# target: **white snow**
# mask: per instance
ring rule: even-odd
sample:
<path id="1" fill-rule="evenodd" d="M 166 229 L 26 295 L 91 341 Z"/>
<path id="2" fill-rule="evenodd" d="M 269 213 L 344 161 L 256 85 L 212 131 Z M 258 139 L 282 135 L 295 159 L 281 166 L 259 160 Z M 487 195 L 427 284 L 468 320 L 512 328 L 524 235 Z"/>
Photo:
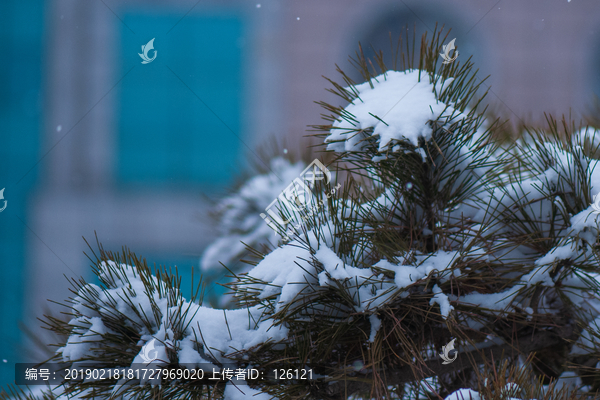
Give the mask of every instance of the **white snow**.
<path id="1" fill-rule="evenodd" d="M 448 396 L 443 400 L 481 400 L 481 398 L 478 392 L 471 389 L 459 389 Z"/>
<path id="2" fill-rule="evenodd" d="M 257 307 L 247 309 L 227 310 L 200 307 L 187 330 L 188 335 L 193 335 L 193 329 L 196 333 L 200 329 L 207 348 L 212 349 L 210 353 L 219 360 L 226 361 L 220 354 L 230 354 L 235 350 L 248 349 L 258 344 L 272 340 L 276 342 L 286 338 L 288 331 L 284 326 L 272 327 L 272 320 L 261 320 L 262 311 Z"/>
<path id="3" fill-rule="evenodd" d="M 307 280 L 312 283 L 314 283 L 310 276 L 305 278 L 306 270 L 312 270 L 312 266 L 308 262 L 311 258 L 311 252 L 301 247 L 296 241 L 275 250 L 269 254 L 255 267 L 249 272 L 249 276 L 258 279 L 268 284 L 259 284 L 249 285 L 249 288 L 257 290 L 261 292 L 259 297 L 263 299 L 273 295 L 280 295 L 280 301 L 284 303 L 293 300 L 294 297 L 303 290 Z"/>
<path id="4" fill-rule="evenodd" d="M 579 206 L 600 193 L 600 162 L 583 154 L 584 147 L 600 143 L 600 132 L 586 129 L 574 134 L 575 150 L 571 151 L 556 143 L 544 143 L 542 148 L 554 157 L 515 181 L 503 176 L 500 185 L 481 189 L 459 203 L 445 206 L 435 212 L 445 231 L 429 225 L 412 227 L 445 250 L 422 253 L 413 249 L 398 251 L 391 262 L 374 251 L 368 234 L 358 237 L 344 253 L 328 221 L 322 221 L 321 232 L 309 231 L 306 238 L 298 238 L 273 250 L 251 269 L 238 289 L 255 295 L 263 304 L 233 310 L 213 309 L 179 299 L 179 304 L 170 304 L 169 290 L 162 282 L 163 295 L 148 292 L 135 268 L 108 262 L 100 266 L 103 279 L 111 278 L 110 268 L 121 270 L 125 283 L 113 279 L 117 286 L 104 291 L 91 283 L 78 293 L 73 308 L 77 316 L 70 321 L 73 330 L 65 346 L 58 350 L 65 362 L 94 357 L 94 348 L 110 331 L 100 317 L 112 304 L 133 324 L 141 326 L 139 346 L 153 342 L 158 359 L 154 363 L 165 362 L 168 349 L 176 350 L 179 362 L 189 365 L 225 361 L 228 355 L 272 341 L 284 341 L 289 335 L 287 324 L 275 325 L 267 312 L 276 311 L 305 296 L 342 290 L 350 304 L 347 316 L 361 315 L 369 318 L 368 341 L 373 344 L 382 325 L 380 308 L 394 301 L 394 308 L 410 305 L 412 295 L 430 296 L 429 305 L 438 308 L 446 320 L 456 304 L 479 306 L 498 315 L 517 304 L 532 319 L 534 313 L 557 313 L 565 297 L 588 316 L 588 327 L 572 350 L 572 354 L 587 354 L 589 347 L 596 347 L 600 321 L 600 300 L 597 294 L 599 276 L 575 265 L 572 272 L 558 275 L 556 286 L 550 274 L 560 260 L 583 261 L 586 267 L 600 269 L 597 257 L 590 246 L 597 240 L 600 229 L 594 207 Z M 453 108 L 437 100 L 435 91 L 452 84 L 450 79 L 435 89 L 428 74 L 413 70 L 404 72 L 390 71 L 367 82 L 354 87 L 360 97 L 344 109 L 358 121 L 356 126 L 345 120 L 337 120 L 327 139 L 328 149 L 340 152 L 362 150 L 361 138 L 350 130 L 372 127 L 380 152 L 401 150 L 396 141 L 406 140 L 417 146 L 420 137 L 429 138 L 433 132 L 429 122 L 452 115 L 455 120 L 465 117 Z M 303 170 L 303 163 L 293 164 L 282 158 L 275 158 L 271 165 L 273 172 L 256 176 L 220 203 L 220 237 L 204 252 L 202 269 L 217 268 L 219 260 L 227 264 L 246 251 L 240 240 L 252 245 L 278 240 L 277 235 L 259 216 Z M 407 191 L 379 185 L 373 188 L 378 195 L 374 200 L 358 204 L 343 198 L 338 204 L 352 205 L 335 216 L 358 223 L 349 228 L 369 232 L 371 220 L 402 225 L 401 211 L 406 211 Z M 549 251 L 517 244 L 527 231 L 519 229 L 522 220 L 500 223 L 503 212 L 517 206 L 545 233 L 558 226 Z M 479 268 L 481 264 L 513 283 L 494 293 L 465 292 L 452 281 Z M 471 171 L 476 155 L 469 155 L 452 164 L 457 173 L 452 189 L 485 175 L 487 166 Z M 224 397 L 231 400 L 251 398 L 267 399 L 267 395 L 245 386 L 245 395 L 229 384 Z M 523 294 L 532 284 L 548 287 L 534 307 Z M 481 400 L 481 395 L 472 389 L 461 389 L 448 396 L 446 400 Z M 85 299 L 85 291 L 99 293 L 98 311 L 90 309 Z M 153 304 L 161 311 L 148 328 L 140 318 L 141 313 L 153 317 Z M 417 222 L 426 220 L 425 205 L 410 211 Z M 590 188 L 581 193 L 570 183 L 589 178 Z M 467 317 L 463 320 L 474 330 L 484 326 L 480 319 Z M 507 398 L 519 388 L 509 383 L 504 389 Z M 403 182 L 401 187 L 414 191 L 420 190 L 419 185 Z M 134 357 L 134 363 L 143 362 L 143 349 Z M 187 326 L 181 337 L 175 334 L 179 326 Z M 563 374 L 563 381 L 574 381 L 574 376 Z M 315 314 L 328 305 L 318 304 Z M 470 258 L 478 261 L 465 268 Z M 506 261 L 507 271 L 497 266 Z M 573 203 L 580 208 L 573 213 Z M 377 171 L 368 171 L 374 178 Z M 450 183 L 447 177 L 442 186 Z"/>
<path id="5" fill-rule="evenodd" d="M 582 387 L 582 382 L 580 377 L 573 371 L 565 371 L 558 378 L 556 383 L 555 390 L 559 390 L 565 388 L 569 389 L 571 393 L 574 389 Z M 588 390 L 592 388 L 588 388 Z"/>
<path id="6" fill-rule="evenodd" d="M 64 360 L 75 360 L 83 358 L 90 355 L 92 349 L 95 345 L 92 341 L 101 340 L 101 335 L 108 333 L 108 331 L 99 317 L 93 317 L 89 319 L 83 317 L 75 318 L 70 321 L 70 325 L 77 327 L 76 331 L 82 332 L 77 335 L 70 335 L 66 344 L 61 350 L 62 355 Z M 88 321 L 92 323 L 88 329 L 84 321 Z"/>
<path id="7" fill-rule="evenodd" d="M 449 270 L 458 255 L 458 252 L 448 252 L 440 250 L 434 253 L 423 255 L 417 255 L 416 265 L 394 265 L 386 260 L 382 260 L 374 265 L 377 267 L 390 270 L 395 272 L 395 284 L 400 288 L 406 287 L 427 276 L 434 271 L 443 272 Z M 451 274 L 442 274 L 442 277 L 449 277 Z M 442 279 L 442 283 L 447 280 Z"/>
<path id="8" fill-rule="evenodd" d="M 228 383 L 225 388 L 224 395 L 224 400 L 278 400 L 267 393 L 263 393 L 258 390 L 250 388 L 249 386 L 243 385 L 238 385 L 236 386 L 231 383 Z"/>
<path id="9" fill-rule="evenodd" d="M 260 215 L 282 192 L 306 167 L 303 162 L 292 163 L 283 157 L 276 157 L 270 161 L 271 172 L 254 176 L 244 183 L 238 191 L 221 200 L 217 206 L 216 211 L 219 217 L 216 227 L 220 236 L 205 250 L 200 263 L 202 270 L 206 271 L 223 268 L 221 263 L 229 267 L 240 259 L 246 250 L 245 243 L 256 248 L 261 244 L 271 243 L 276 244 L 281 237 L 270 227 Z"/>
<path id="10" fill-rule="evenodd" d="M 419 137 L 431 138 L 432 129 L 427 122 L 450 116 L 454 112 L 453 108 L 437 100 L 434 91 L 434 85 L 429 82 L 430 78 L 427 72 L 415 70 L 401 71 L 390 71 L 371 79 L 372 89 L 368 81 L 353 87 L 358 93 L 359 97 L 346 107 L 345 111 L 353 116 L 358 122 L 354 125 L 344 119 L 339 120 L 334 123 L 330 134 L 326 140 L 328 150 L 342 151 L 360 151 L 363 146 L 360 141 L 364 138 L 348 130 L 374 128 L 373 136 L 378 137 L 379 151 L 383 152 L 393 141 L 406 140 L 417 146 Z M 451 83 L 452 77 L 442 83 L 442 88 L 447 86 Z M 455 112 L 452 120 L 455 121 L 459 113 Z"/>
<path id="11" fill-rule="evenodd" d="M 470 389 L 459 389 L 448 396 L 443 400 L 483 400 L 483 397 L 477 391 Z M 501 391 L 501 398 L 508 400 L 521 400 L 520 398 L 512 397 L 517 394 L 520 390 L 519 386 L 514 383 L 507 383 Z"/>
<path id="12" fill-rule="evenodd" d="M 362 281 L 372 275 L 371 271 L 366 269 L 362 269 L 343 264 L 343 262 L 330 248 L 324 247 L 317 251 L 315 255 L 318 260 L 323 264 L 324 270 L 323 272 L 319 273 L 319 282 L 321 286 L 327 285 L 330 281 L 327 275 L 329 275 L 332 279 L 339 280 L 352 279 L 357 276 Z"/>
<path id="13" fill-rule="evenodd" d="M 209 308 L 183 300 L 179 305 L 168 304 L 169 290 L 164 287 L 164 298 L 153 292 L 153 300 L 160 310 L 161 320 L 149 332 L 144 328 L 140 345 L 153 341 L 157 357 L 150 365 L 158 365 L 168 360 L 166 350 L 166 346 L 173 349 L 178 348 L 179 363 L 209 363 L 194 348 L 193 341 L 202 336 L 205 355 L 221 362 L 227 359 L 223 356 L 242 349 L 247 349 L 270 340 L 277 342 L 285 338 L 288 332 L 284 326 L 273 327 L 271 320 L 262 319 L 263 312 L 258 306 L 245 309 L 227 310 Z M 103 308 L 111 301 L 121 313 L 144 327 L 143 323 L 131 306 L 138 308 L 138 313 L 153 316 L 150 300 L 138 273 L 132 267 L 122 264 L 118 266 L 113 262 L 101 264 L 102 276 L 109 277 L 108 265 L 123 273 L 125 282 L 120 282 L 113 274 L 113 279 L 117 287 L 105 291 L 99 290 L 100 304 Z M 64 361 L 74 361 L 93 356 L 93 348 L 103 341 L 101 335 L 109 332 L 98 316 L 89 318 L 82 316 L 73 319 L 70 323 L 78 328 L 72 332 L 65 346 L 56 351 L 62 355 Z M 180 340 L 174 341 L 176 326 L 188 326 Z M 132 363 L 145 363 L 142 357 L 143 347 L 134 359 Z M 86 290 L 98 290 L 96 285 L 88 285 L 80 290 L 79 297 Z M 81 304 L 76 305 L 75 310 L 83 311 L 84 298 L 78 297 Z M 184 320 L 178 325 L 178 316 Z M 181 317 L 180 309 L 187 312 Z M 124 301 L 127 295 L 132 302 Z M 87 320 L 91 325 L 88 329 Z M 157 284 L 156 278 L 152 277 Z"/>
<path id="14" fill-rule="evenodd" d="M 443 294 L 441 288 L 436 284 L 433 288 L 434 297 L 430 301 L 430 305 L 438 304 L 440 306 L 440 310 L 443 317 L 445 319 L 447 318 L 450 312 L 454 307 L 450 305 L 449 300 L 447 295 Z"/>
<path id="15" fill-rule="evenodd" d="M 576 343 L 573 347 L 570 354 L 577 355 L 581 355 L 588 354 L 591 349 L 596 349 L 599 345 L 597 337 L 600 336 L 600 317 L 590 322 L 579 338 Z M 596 336 L 591 334 L 591 332 L 595 332 Z"/>
<path id="16" fill-rule="evenodd" d="M 466 303 L 476 305 L 491 310 L 505 310 L 519 293 L 519 290 L 523 287 L 520 285 L 515 285 L 515 286 L 502 292 L 485 294 L 479 293 L 471 293 L 460 297 L 461 303 Z"/>
<path id="17" fill-rule="evenodd" d="M 371 326 L 371 329 L 370 333 L 369 342 L 373 343 L 375 340 L 376 335 L 378 331 L 381 326 L 381 321 L 377 316 L 376 314 L 371 314 L 369 318 Z"/>
<path id="18" fill-rule="evenodd" d="M 522 282 L 529 286 L 534 284 L 541 283 L 545 286 L 551 287 L 554 286 L 554 282 L 549 274 L 552 270 L 555 262 L 559 260 L 566 260 L 578 256 L 577 244 L 573 241 L 568 241 L 566 245 L 557 246 L 552 249 L 545 255 L 535 261 L 535 263 L 538 267 L 534 268 L 531 272 L 525 275 L 521 279 Z"/>

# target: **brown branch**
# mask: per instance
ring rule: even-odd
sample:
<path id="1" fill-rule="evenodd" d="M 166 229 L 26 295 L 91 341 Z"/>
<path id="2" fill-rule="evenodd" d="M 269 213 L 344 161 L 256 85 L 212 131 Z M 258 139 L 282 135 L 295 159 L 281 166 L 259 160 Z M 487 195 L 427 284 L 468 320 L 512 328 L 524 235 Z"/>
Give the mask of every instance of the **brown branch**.
<path id="1" fill-rule="evenodd" d="M 568 340 L 573 340 L 578 332 L 573 326 L 566 326 L 550 331 L 540 331 L 518 338 L 511 343 L 499 343 L 492 342 L 479 344 L 478 348 L 466 352 L 460 353 L 456 360 L 450 364 L 442 364 L 440 357 L 425 362 L 425 368 L 416 376 L 414 366 L 406 365 L 396 369 L 387 369 L 380 372 L 387 386 L 404 384 L 409 382 L 421 380 L 430 377 L 446 374 L 481 364 L 488 360 L 497 360 L 522 354 L 526 354 L 553 347 Z M 340 398 L 358 392 L 368 392 L 372 390 L 373 374 L 366 374 L 355 378 L 350 378 L 345 381 L 338 381 L 330 384 L 326 390 L 327 398 Z"/>

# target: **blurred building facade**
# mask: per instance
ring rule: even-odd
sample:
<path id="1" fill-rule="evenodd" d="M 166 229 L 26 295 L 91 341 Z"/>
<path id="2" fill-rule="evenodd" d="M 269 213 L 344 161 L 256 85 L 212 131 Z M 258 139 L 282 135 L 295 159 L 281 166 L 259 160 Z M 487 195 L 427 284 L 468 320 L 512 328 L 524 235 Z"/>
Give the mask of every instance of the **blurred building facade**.
<path id="1" fill-rule="evenodd" d="M 18 320 L 33 328 L 42 342 L 49 338 L 34 328 L 49 299 L 61 301 L 69 296 L 66 276 L 93 279 L 85 253 L 87 247 L 81 236 L 94 240 L 94 231 L 106 248 L 118 250 L 123 244 L 152 261 L 177 264 L 185 277 L 196 267 L 202 250 L 215 236 L 216 228 L 203 218 L 209 203 L 203 198 L 220 192 L 247 168 L 248 161 L 262 163 L 253 151 L 274 136 L 287 138 L 289 148 L 306 146 L 306 125 L 321 123 L 317 100 L 340 102 L 324 89 L 330 85 L 321 76 L 336 78 L 335 65 L 350 70 L 347 59 L 359 42 L 389 49 L 388 32 L 401 33 L 403 25 L 415 26 L 418 32 L 434 28 L 436 22 L 452 28 L 461 61 L 472 55 L 482 78 L 491 74 L 489 99 L 503 115 L 524 120 L 541 120 L 543 112 L 581 116 L 600 89 L 600 8 L 594 0 L 554 1 L 413 1 L 305 0 L 291 1 L 261 0 L 187 1 L 53 0 L 34 2 L 4 1 L 0 7 L 5 23 L 0 25 L 5 58 L 1 65 L 0 128 L 5 146 L 0 164 L 8 207 L 1 215 L 0 311 L 6 323 L 0 329 L 0 362 L 0 384 L 11 382 L 15 364 L 32 358 L 31 343 L 18 329 Z M 157 57 L 150 64 L 141 64 L 141 47 L 153 38 Z"/>

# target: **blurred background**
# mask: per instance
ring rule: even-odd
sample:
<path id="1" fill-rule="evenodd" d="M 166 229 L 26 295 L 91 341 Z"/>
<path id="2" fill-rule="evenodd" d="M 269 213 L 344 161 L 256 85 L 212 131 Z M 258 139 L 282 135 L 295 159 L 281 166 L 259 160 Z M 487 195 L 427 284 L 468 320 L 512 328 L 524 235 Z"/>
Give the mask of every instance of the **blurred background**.
<path id="1" fill-rule="evenodd" d="M 39 327 L 39 318 L 47 309 L 56 312 L 62 310 L 46 300 L 64 301 L 70 294 L 67 278 L 82 276 L 94 282 L 83 237 L 94 243 L 94 231 L 106 249 L 119 250 L 124 244 L 153 263 L 177 265 L 187 287 L 193 269 L 198 276 L 201 252 L 215 237 L 217 229 L 206 217 L 212 198 L 218 198 L 254 163 L 268 162 L 257 157 L 258 149 L 274 137 L 286 139 L 290 150 L 306 147 L 307 125 L 320 123 L 320 108 L 314 101 L 340 102 L 324 89 L 330 86 L 321 76 L 338 79 L 336 64 L 350 73 L 348 56 L 356 51 L 358 42 L 386 51 L 390 49 L 389 31 L 395 39 L 407 23 L 420 33 L 434 28 L 436 21 L 453 29 L 448 38 L 455 38 L 460 62 L 471 56 L 491 90 L 488 99 L 498 113 L 518 121 L 543 121 L 543 113 L 570 114 L 577 119 L 591 110 L 595 95 L 600 93 L 600 7 L 596 0 L 465 0 L 461 1 L 271 0 L 127 0 L 1 0 L 0 9 L 0 191 L 3 187 L 7 208 L 0 213 L 0 387 L 14 381 L 14 363 L 43 360 L 34 343 L 50 340 Z M 145 65 L 138 54 L 152 38 L 157 57 Z"/>

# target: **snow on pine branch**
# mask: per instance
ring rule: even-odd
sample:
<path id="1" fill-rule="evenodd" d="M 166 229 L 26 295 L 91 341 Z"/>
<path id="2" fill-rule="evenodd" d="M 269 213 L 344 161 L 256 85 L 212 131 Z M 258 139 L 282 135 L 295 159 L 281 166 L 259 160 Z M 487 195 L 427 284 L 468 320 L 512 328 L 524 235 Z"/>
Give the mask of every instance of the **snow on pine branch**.
<path id="1" fill-rule="evenodd" d="M 220 201 L 216 208 L 217 220 L 215 225 L 220 235 L 203 253 L 200 266 L 203 271 L 208 271 L 222 268 L 221 263 L 229 267 L 240 259 L 246 250 L 246 245 L 256 248 L 263 244 L 270 244 L 275 245 L 281 238 L 275 231 L 268 226 L 260 215 L 265 209 L 306 167 L 303 162 L 292 163 L 283 157 L 275 157 L 270 162 L 271 172 L 257 175 L 248 180 L 234 193 Z"/>
<path id="2" fill-rule="evenodd" d="M 449 78 L 437 85 L 430 83 L 429 72 L 416 70 L 401 71 L 388 71 L 364 83 L 345 89 L 350 93 L 354 93 L 356 97 L 350 105 L 346 106 L 340 118 L 333 124 L 330 135 L 326 139 L 327 149 L 339 152 L 350 152 L 361 151 L 367 146 L 363 136 L 357 134 L 357 130 L 373 129 L 371 136 L 377 137 L 378 151 L 383 152 L 390 146 L 394 152 L 400 148 L 394 144 L 405 139 L 415 146 L 419 146 L 419 138 L 430 139 L 433 131 L 430 121 L 443 121 L 442 125 L 448 126 L 466 117 L 450 104 L 444 104 L 436 93 L 441 93 L 449 87 L 454 78 Z"/>
<path id="3" fill-rule="evenodd" d="M 435 274 L 441 283 L 447 282 L 450 276 L 461 272 L 452 268 L 458 254 L 441 251 L 433 254 L 416 256 L 414 263 L 407 265 L 398 265 L 382 260 L 371 268 L 360 268 L 347 264 L 330 248 L 324 243 L 320 242 L 313 233 L 309 233 L 307 243 L 293 241 L 267 255 L 242 281 L 238 287 L 241 292 L 251 293 L 261 299 L 271 299 L 277 312 L 286 305 L 295 302 L 302 303 L 301 296 L 312 297 L 327 289 L 344 287 L 348 298 L 353 299 L 348 311 L 355 312 L 374 313 L 381 307 L 398 297 L 405 297 L 409 294 L 404 290 L 432 274 Z M 433 290 L 431 305 L 438 304 L 441 308 L 442 315 L 446 318 L 452 309 L 446 297 L 437 286 Z M 383 272 L 394 275 L 390 279 Z"/>
<path id="4" fill-rule="evenodd" d="M 120 334 L 113 328 L 121 323 L 139 336 L 138 347 L 156 339 L 157 363 L 218 364 L 275 344 L 291 344 L 290 325 L 324 316 L 334 323 L 362 317 L 367 321 L 364 343 L 374 345 L 385 327 L 384 314 L 391 309 L 422 310 L 439 316 L 439 325 L 456 321 L 472 329 L 481 329 L 487 316 L 492 320 L 508 311 L 525 310 L 529 319 L 534 312 L 557 316 L 569 301 L 576 306 L 576 312 L 588 313 L 588 333 L 573 351 L 594 345 L 600 306 L 598 295 L 600 264 L 593 248 L 599 233 L 596 211 L 588 198 L 600 193 L 599 161 L 585 155 L 584 148 L 597 137 L 579 132 L 570 148 L 554 143 L 524 143 L 517 151 L 527 165 L 501 182 L 483 179 L 497 160 L 488 149 L 473 150 L 461 135 L 439 140 L 441 158 L 448 163 L 429 164 L 439 181 L 427 188 L 432 196 L 444 194 L 432 200 L 419 191 L 426 185 L 393 182 L 372 199 L 361 203 L 355 198 L 334 200 L 341 204 L 352 203 L 354 210 L 323 208 L 321 224 L 312 224 L 305 235 L 275 249 L 235 282 L 234 290 L 242 308 L 231 310 L 213 309 L 185 300 L 175 288 L 128 264 L 104 261 L 99 267 L 101 281 L 109 283 L 105 289 L 91 283 L 82 286 L 73 302 L 74 317 L 69 323 L 72 329 L 66 344 L 58 352 L 64 361 L 76 362 L 100 357 L 105 339 Z M 418 147 L 434 134 L 433 120 L 446 127 L 468 118 L 455 105 L 442 102 L 439 94 L 453 85 L 451 77 L 436 86 L 425 71 L 389 72 L 350 88 L 357 96 L 334 124 L 326 140 L 329 151 L 352 152 L 363 150 L 366 143 L 356 130 L 365 130 L 376 139 L 379 152 L 398 151 L 397 143 L 404 141 Z M 273 173 L 255 176 L 219 205 L 221 237 L 203 254 L 202 266 L 204 270 L 233 262 L 244 250 L 241 240 L 251 245 L 267 241 L 276 242 L 276 234 L 259 215 L 305 167 L 276 157 L 272 162 Z M 407 230 L 406 248 L 397 245 L 402 235 L 392 236 L 395 252 L 389 257 L 375 250 L 375 235 L 386 229 Z M 477 392 L 465 389 L 447 397 L 454 400 L 463 395 L 480 396 Z M 532 290 L 543 289 L 538 304 L 530 304 Z M 540 236 L 538 243 L 526 242 L 532 231 Z M 480 124 L 470 122 L 466 124 L 477 134 Z M 231 399 L 241 395 L 228 386 Z M 141 361 L 141 350 L 130 363 Z M 483 276 L 486 270 L 493 270 L 493 276 Z M 342 239 L 348 239 L 343 252 Z M 416 208 L 412 203 L 423 200 Z"/>
<path id="5" fill-rule="evenodd" d="M 238 351 L 269 342 L 285 340 L 288 332 L 284 324 L 276 327 L 260 305 L 234 310 L 213 309 L 185 301 L 177 291 L 151 275 L 145 275 L 134 267 L 109 261 L 99 264 L 100 278 L 112 283 L 111 287 L 103 288 L 91 283 L 82 286 L 73 302 L 73 311 L 76 316 L 69 323 L 73 328 L 66 344 L 57 351 L 65 362 L 97 359 L 102 349 L 99 345 L 105 336 L 118 334 L 104 322 L 113 317 L 115 309 L 125 325 L 136 330 L 141 338 L 137 345 L 141 346 L 155 338 L 158 357 L 156 363 L 168 362 L 168 350 L 176 355 L 178 363 L 195 364 L 227 361 L 228 357 Z M 294 241 L 272 252 L 248 274 L 247 280 L 254 282 L 245 285 L 245 290 L 258 290 L 260 298 L 277 297 L 274 301 L 278 308 L 297 299 L 297 296 L 308 295 L 310 287 L 325 288 L 333 285 L 334 281 L 346 283 L 350 295 L 355 301 L 355 311 L 371 313 L 391 299 L 393 294 L 406 288 L 434 271 L 451 271 L 453 256 L 444 252 L 424 258 L 420 257 L 414 266 L 398 266 L 383 262 L 376 266 L 378 271 L 346 265 L 327 247 L 323 246 L 313 254 Z M 447 308 L 447 302 L 438 289 L 434 289 L 437 304 Z M 394 271 L 396 280 L 385 278 L 381 270 Z M 194 342 L 202 333 L 203 343 L 200 349 L 194 347 Z M 141 351 L 133 359 L 132 363 L 141 362 Z M 313 235 L 313 245 L 318 242 Z"/>
<path id="6" fill-rule="evenodd" d="M 117 336 L 121 333 L 114 330 L 105 322 L 118 318 L 124 326 L 131 328 L 139 334 L 140 340 L 136 345 L 141 346 L 155 339 L 155 347 L 158 357 L 151 365 L 163 365 L 170 362 L 170 354 L 175 356 L 175 361 L 185 365 L 214 364 L 227 361 L 229 356 L 236 352 L 269 342 L 283 340 L 288 332 L 284 326 L 273 327 L 272 322 L 263 317 L 263 311 L 256 307 L 233 310 L 214 309 L 186 301 L 176 289 L 162 282 L 152 275 L 129 265 L 109 261 L 99 264 L 100 278 L 112 283 L 109 287 L 103 288 L 91 283 L 82 286 L 73 302 L 74 317 L 69 323 L 73 328 L 66 344 L 57 351 L 65 362 L 73 362 L 102 359 L 101 354 L 109 347 L 102 340 L 111 335 Z M 132 364 L 142 362 L 142 349 L 132 360 Z"/>

